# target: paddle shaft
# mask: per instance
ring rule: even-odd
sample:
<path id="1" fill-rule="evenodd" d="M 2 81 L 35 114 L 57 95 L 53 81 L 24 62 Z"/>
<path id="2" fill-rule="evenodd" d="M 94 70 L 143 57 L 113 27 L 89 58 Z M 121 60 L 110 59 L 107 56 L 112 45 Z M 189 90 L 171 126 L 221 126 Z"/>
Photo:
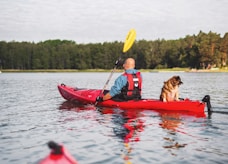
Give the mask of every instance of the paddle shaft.
<path id="1" fill-rule="evenodd" d="M 123 49 L 123 53 L 122 54 L 127 52 L 130 49 L 134 42 L 136 37 L 136 31 L 133 29 L 131 29 L 128 33 L 128 34 L 125 41 Z M 117 67 L 119 62 L 121 59 L 121 54 L 120 56 L 116 62 L 115 61 L 115 65 L 111 72 L 111 73 L 102 90 L 99 95 L 99 97 L 101 97 L 109 82 L 113 74 Z M 95 105 L 97 105 L 98 101 L 97 102 L 96 100 Z"/>
<path id="2" fill-rule="evenodd" d="M 115 65 L 111 72 L 111 75 L 110 73 L 109 77 L 104 86 L 101 93 L 100 92 L 99 97 L 101 97 L 104 91 L 108 85 L 108 83 L 109 83 L 111 78 L 117 67 L 120 60 L 121 60 L 121 55 L 119 58 L 115 63 Z M 96 103 L 97 103 L 97 102 L 96 101 Z"/>

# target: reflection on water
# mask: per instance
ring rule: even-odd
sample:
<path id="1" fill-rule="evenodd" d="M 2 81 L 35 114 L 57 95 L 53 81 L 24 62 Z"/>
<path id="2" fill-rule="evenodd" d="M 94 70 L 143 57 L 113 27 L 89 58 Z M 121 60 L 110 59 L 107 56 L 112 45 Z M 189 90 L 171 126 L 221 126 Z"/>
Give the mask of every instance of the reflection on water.
<path id="1" fill-rule="evenodd" d="M 179 113 L 163 113 L 159 116 L 161 116 L 161 120 L 162 122 L 160 124 L 161 127 L 170 131 L 171 133 L 176 131 L 179 126 L 181 123 L 181 118 Z"/>
<path id="2" fill-rule="evenodd" d="M 132 143 L 141 141 L 140 140 L 140 134 L 144 129 L 144 121 L 140 118 L 143 116 L 140 110 L 126 110 L 122 111 L 117 109 L 107 108 L 100 108 L 99 111 L 103 114 L 111 114 L 112 116 L 112 120 L 111 120 L 115 125 L 113 129 L 114 134 L 119 138 L 120 138 L 124 146 L 124 148 L 122 151 L 121 157 L 122 157 L 126 164 L 130 164 L 131 162 L 131 154 L 133 150 Z"/>
<path id="3" fill-rule="evenodd" d="M 163 137 L 165 145 L 163 147 L 167 149 L 171 149 L 168 151 L 170 151 L 172 155 L 177 155 L 170 150 L 172 149 L 176 149 L 183 148 L 188 145 L 185 143 L 180 143 L 173 137 L 171 137 L 177 134 L 175 133 L 180 133 L 187 134 L 184 131 L 180 130 L 179 125 L 180 127 L 182 123 L 183 125 L 181 117 L 179 113 L 162 113 L 161 115 L 160 113 L 161 119 L 161 123 L 159 124 L 164 130 L 165 128 L 170 135 L 171 133 L 170 137 Z"/>
<path id="4" fill-rule="evenodd" d="M 63 110 L 70 111 L 80 112 L 90 110 L 96 110 L 105 117 L 106 114 L 110 116 L 108 120 L 105 120 L 113 124 L 112 128 L 114 134 L 119 140 L 123 145 L 123 149 L 121 149 L 121 157 L 125 162 L 127 164 L 131 164 L 132 162 L 134 150 L 134 145 L 140 141 L 140 134 L 143 133 L 144 129 L 149 126 L 153 126 L 154 124 L 149 124 L 145 122 L 145 115 L 142 113 L 146 110 L 122 110 L 115 108 L 97 108 L 92 105 L 83 105 L 67 101 L 60 105 L 59 109 Z M 182 127 L 184 123 L 182 121 L 185 117 L 191 116 L 194 118 L 205 118 L 205 115 L 191 115 L 191 113 L 160 111 L 161 112 L 155 111 L 160 118 L 159 126 L 166 131 L 168 137 L 163 136 L 164 143 L 160 146 L 168 150 L 170 154 L 176 156 L 172 149 L 178 149 L 186 147 L 189 143 L 182 143 L 175 138 L 179 133 L 185 135 L 189 136 L 194 137 L 194 136 L 188 134 Z M 103 123 L 98 120 L 100 123 Z"/>
<path id="5" fill-rule="evenodd" d="M 123 111 L 119 109 L 111 108 L 96 108 L 95 106 L 91 105 L 83 105 L 76 103 L 67 101 L 63 103 L 62 103 L 59 108 L 61 110 L 68 111 L 72 111 L 79 112 L 89 110 L 97 110 L 100 114 L 105 115 L 111 115 L 111 119 L 107 120 L 114 124 L 113 128 L 113 132 L 117 138 L 121 139 L 121 141 L 123 144 L 124 149 L 121 150 L 121 156 L 124 161 L 129 164 L 131 163 L 131 153 L 133 150 L 131 143 L 138 142 L 140 141 L 140 132 L 142 132 L 144 128 L 143 122 L 145 122 L 139 118 L 142 116 L 140 109 L 139 111 L 135 110 L 134 111 L 130 110 L 127 110 Z"/>
<path id="6" fill-rule="evenodd" d="M 93 105 L 83 105 L 79 103 L 67 101 L 64 101 L 59 107 L 60 110 L 66 110 L 78 112 L 82 110 L 96 110 L 96 107 Z"/>
<path id="7" fill-rule="evenodd" d="M 49 153 L 46 143 L 51 140 L 64 144 L 72 155 L 81 163 L 89 164 L 94 163 L 138 163 L 142 164 L 155 163 L 200 163 L 227 163 L 228 159 L 227 139 L 228 135 L 227 111 L 228 107 L 227 100 L 228 92 L 227 88 L 228 74 L 220 73 L 174 73 L 143 73 L 143 97 L 156 98 L 159 96 L 163 81 L 174 75 L 180 75 L 184 83 L 180 90 L 180 97 L 189 98 L 195 100 L 200 100 L 203 96 L 207 94 L 211 96 L 211 102 L 213 113 L 209 118 L 206 111 L 204 116 L 193 115 L 190 113 L 173 113 L 145 110 L 138 110 L 133 112 L 129 110 L 124 111 L 117 109 L 97 108 L 91 105 L 84 106 L 77 104 L 66 102 L 60 95 L 57 88 L 57 84 L 64 83 L 73 87 L 98 88 L 102 88 L 109 74 L 110 73 L 1 73 L 0 77 L 0 110 L 1 114 L 0 119 L 0 163 L 9 164 L 27 163 L 33 164 L 44 157 Z M 110 82 L 110 86 L 114 83 L 114 79 L 120 74 L 116 72 Z"/>

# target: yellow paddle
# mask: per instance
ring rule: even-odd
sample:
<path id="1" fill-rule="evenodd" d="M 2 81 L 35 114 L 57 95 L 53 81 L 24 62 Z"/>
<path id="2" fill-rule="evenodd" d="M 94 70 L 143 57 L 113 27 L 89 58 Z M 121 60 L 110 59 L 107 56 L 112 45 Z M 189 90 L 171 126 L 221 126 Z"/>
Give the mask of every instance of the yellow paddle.
<path id="1" fill-rule="evenodd" d="M 125 40 L 123 48 L 123 53 L 126 53 L 132 46 L 136 38 L 136 31 L 133 29 L 131 29 L 128 33 Z M 115 63 L 115 65 L 110 75 L 103 88 L 101 93 L 100 93 L 98 98 L 101 97 L 111 78 L 118 65 L 118 64 L 121 59 L 121 55 L 118 60 Z M 95 105 L 97 105 L 98 101 L 96 99 Z"/>
<path id="2" fill-rule="evenodd" d="M 131 29 L 128 33 L 128 34 L 125 41 L 123 49 L 123 53 L 127 52 L 131 47 L 133 44 L 136 38 L 136 31 L 133 29 Z"/>

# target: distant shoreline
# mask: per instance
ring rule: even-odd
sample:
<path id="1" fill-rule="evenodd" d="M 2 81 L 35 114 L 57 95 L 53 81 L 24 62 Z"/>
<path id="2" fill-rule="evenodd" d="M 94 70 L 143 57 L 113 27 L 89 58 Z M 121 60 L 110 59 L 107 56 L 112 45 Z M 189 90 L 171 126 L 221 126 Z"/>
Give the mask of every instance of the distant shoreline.
<path id="1" fill-rule="evenodd" d="M 219 72 L 217 73 L 222 72 L 227 72 L 228 74 L 228 68 L 218 69 L 220 68 L 208 69 L 197 69 L 181 68 L 173 68 L 169 69 L 157 69 L 150 71 L 153 72 L 190 72 L 197 73 L 210 72 L 208 73 L 212 72 L 216 72 L 214 73 Z"/>
<path id="2" fill-rule="evenodd" d="M 87 69 L 83 70 L 71 69 L 43 69 L 29 70 L 11 69 L 2 69 L 1 71 L 0 69 L 0 73 L 39 73 L 43 72 L 52 73 L 61 73 L 80 72 L 111 72 L 111 70 L 99 69 Z M 196 73 L 209 72 L 227 72 L 228 74 L 228 68 L 218 69 L 220 68 L 212 69 L 198 69 L 180 68 L 171 68 L 169 69 L 142 69 L 139 71 L 144 72 L 158 73 L 163 72 L 192 72 Z M 117 72 L 123 72 L 123 69 L 118 69 L 114 71 Z"/>

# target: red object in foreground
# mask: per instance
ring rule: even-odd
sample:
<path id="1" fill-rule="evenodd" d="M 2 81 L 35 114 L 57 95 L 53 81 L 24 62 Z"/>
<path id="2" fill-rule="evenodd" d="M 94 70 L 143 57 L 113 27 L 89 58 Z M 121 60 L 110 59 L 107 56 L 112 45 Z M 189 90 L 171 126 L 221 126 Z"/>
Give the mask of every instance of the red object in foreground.
<path id="1" fill-rule="evenodd" d="M 105 107 L 118 108 L 125 110 L 126 109 L 142 109 L 158 111 L 173 111 L 200 114 L 204 114 L 205 103 L 197 100 L 196 101 L 187 99 L 179 101 L 167 102 L 163 102 L 157 99 L 140 99 L 142 100 L 138 100 L 120 101 L 122 102 L 117 101 L 109 100 L 101 102 L 98 103 L 97 106 Z M 58 87 L 59 91 L 63 98 L 70 101 L 74 101 L 83 104 L 95 104 L 97 96 L 99 96 L 102 90 L 94 89 L 83 89 L 75 88 L 61 84 L 62 85 L 58 85 Z"/>
<path id="2" fill-rule="evenodd" d="M 71 155 L 64 146 L 60 145 L 59 145 L 56 143 L 52 141 L 51 140 L 48 144 L 49 148 L 51 149 L 51 153 L 45 158 L 42 160 L 41 160 L 39 164 L 78 164 L 77 162 Z"/>

